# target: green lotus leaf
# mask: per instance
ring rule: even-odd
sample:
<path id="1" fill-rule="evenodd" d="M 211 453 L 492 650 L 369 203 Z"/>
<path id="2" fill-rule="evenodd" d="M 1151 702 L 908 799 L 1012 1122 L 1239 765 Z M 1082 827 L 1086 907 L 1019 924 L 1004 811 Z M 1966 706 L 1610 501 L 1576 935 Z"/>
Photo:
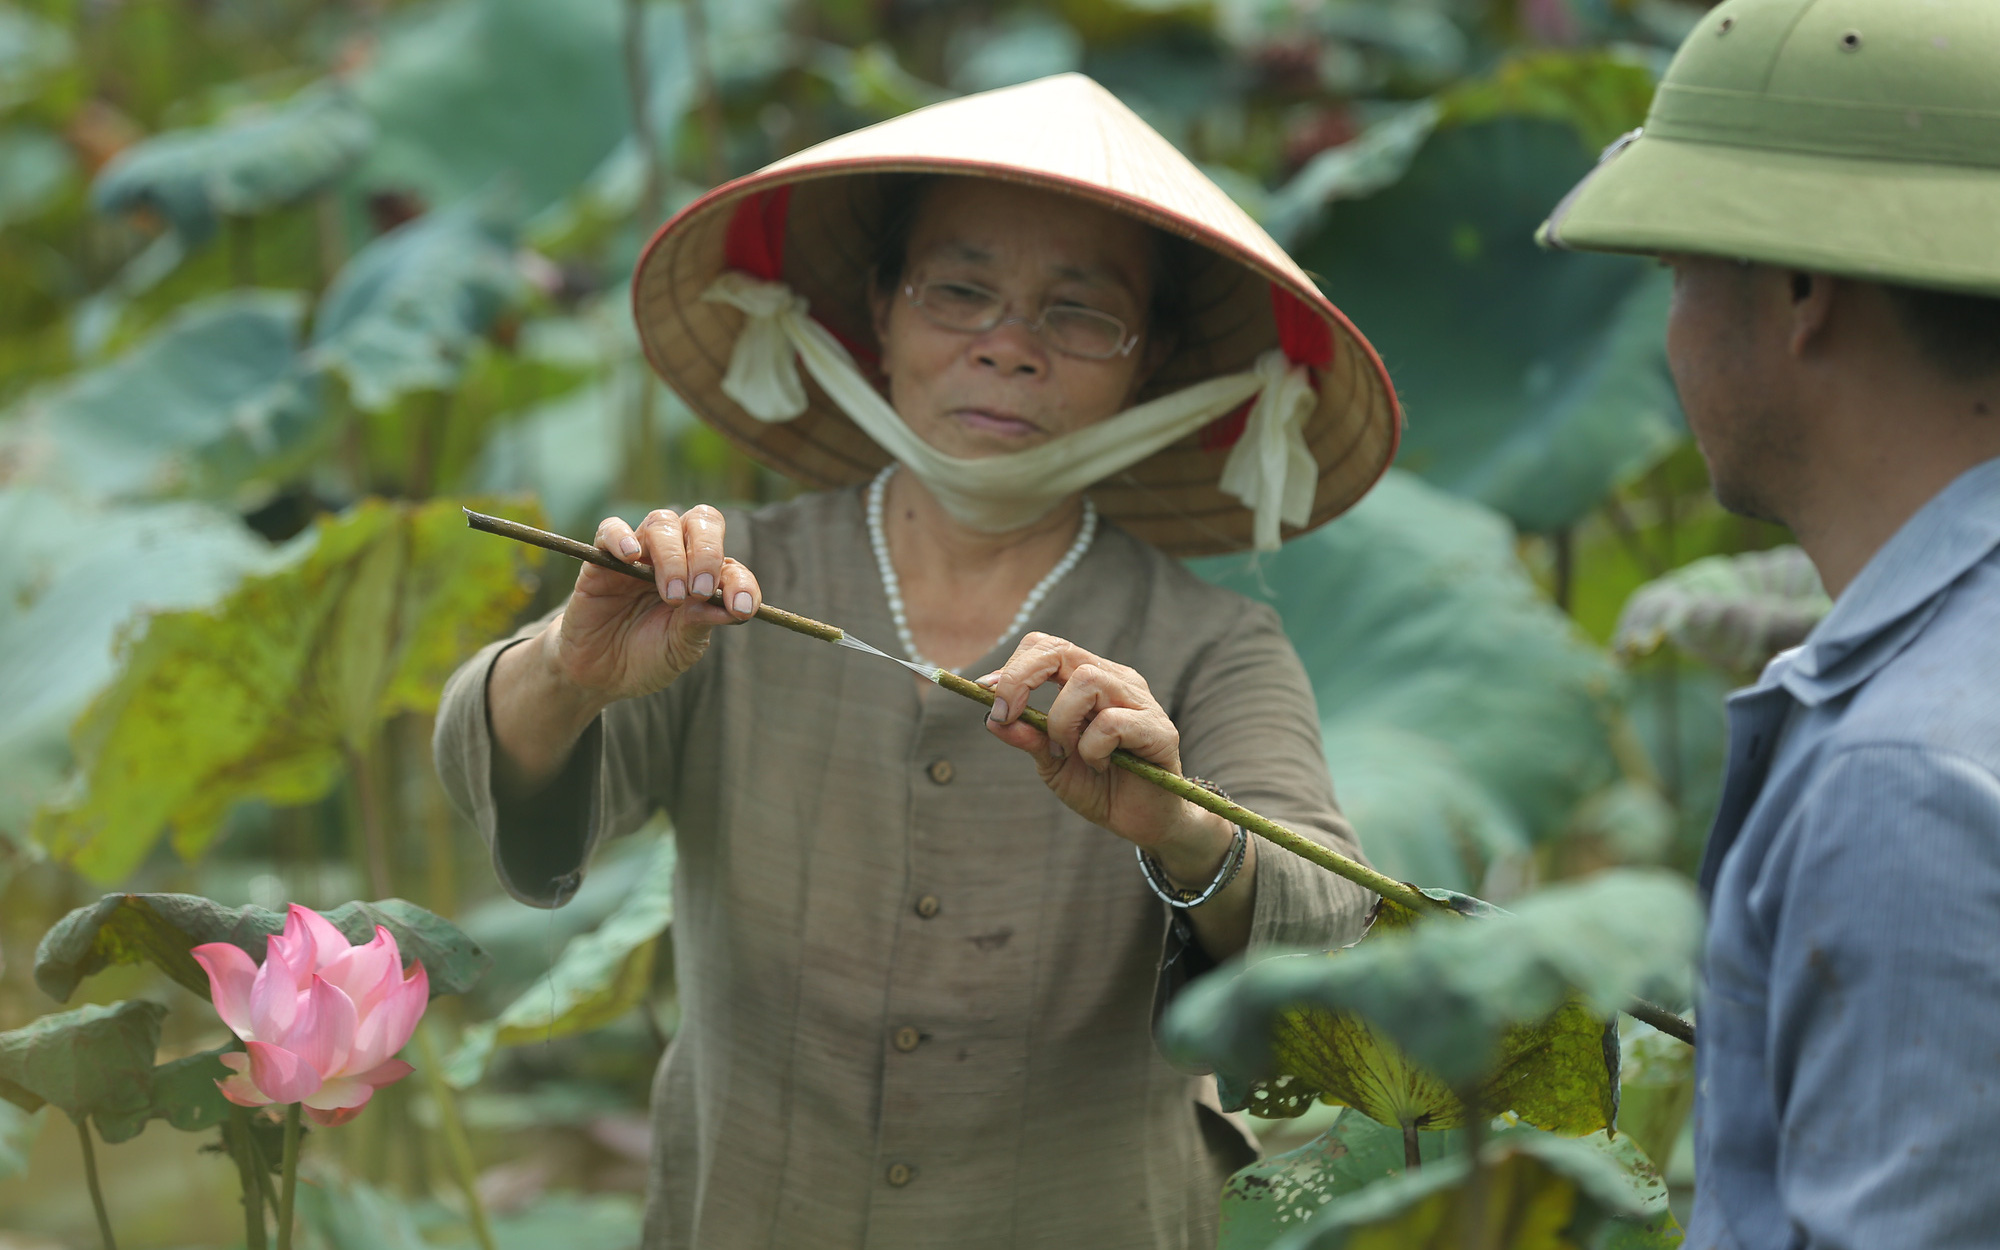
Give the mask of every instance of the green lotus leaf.
<path id="1" fill-rule="evenodd" d="M 98 175 L 91 192 L 93 207 L 104 213 L 150 212 L 164 218 L 190 247 L 211 238 L 223 216 L 252 216 L 301 199 L 329 185 L 358 162 L 374 138 L 374 125 L 348 92 L 334 85 L 311 87 L 281 105 L 246 108 L 212 126 L 160 133 L 123 151 Z"/>
<path id="2" fill-rule="evenodd" d="M 1565 830 L 1581 802 L 1623 778 L 1606 729 L 1618 716 L 1623 677 L 1608 655 L 1584 639 L 1538 589 L 1515 555 L 1515 536 L 1504 518 L 1393 469 L 1355 508 L 1338 520 L 1261 557 L 1235 556 L 1190 561 L 1197 574 L 1275 607 L 1307 670 L 1320 711 L 1323 746 L 1338 796 L 1374 865 L 1395 878 L 1466 891 L 1478 888 L 1492 863 L 1524 858 L 1535 843 Z"/>
<path id="3" fill-rule="evenodd" d="M 658 937 L 668 929 L 672 919 L 675 842 L 670 834 L 660 836 L 625 899 L 596 929 L 571 939 L 549 972 L 492 1019 L 467 1028 L 459 1048 L 446 1062 L 446 1078 L 454 1087 L 465 1088 L 480 1080 L 496 1048 L 578 1034 L 606 1026 L 641 1004 L 651 983 Z"/>
<path id="4" fill-rule="evenodd" d="M 498 315 L 525 287 L 514 257 L 515 225 L 494 196 L 427 214 L 376 239 L 351 259 L 328 289 L 317 310 L 308 360 L 312 367 L 340 374 L 360 408 L 380 412 L 409 392 L 447 389 L 459 379 L 467 353 Z"/>
<path id="5" fill-rule="evenodd" d="M 1628 659 L 1648 655 L 1667 643 L 1736 677 L 1755 675 L 1774 655 L 1801 642 L 1832 608 L 1814 565 L 1801 548 L 1790 545 L 1736 555 L 1716 555 L 1693 561 L 1640 588 L 1628 600 L 1620 616 L 1613 641 L 1614 648 Z"/>
<path id="6" fill-rule="evenodd" d="M 1462 1153 L 1328 1200 L 1306 1226 L 1267 1244 L 1270 1250 L 1456 1250 L 1473 1243 L 1519 1250 L 1575 1250 L 1615 1243 L 1625 1233 L 1672 1227 L 1663 1184 L 1630 1153 L 1603 1139 L 1573 1140 L 1528 1131 L 1499 1134 L 1480 1150 L 1485 1171 L 1479 1200 L 1486 1232 L 1479 1242 L 1467 1241 L 1468 1199 L 1472 1169 L 1470 1157 Z"/>
<path id="7" fill-rule="evenodd" d="M 31 1113 L 49 1103 L 78 1123 L 95 1118 L 100 1135 L 108 1142 L 122 1141 L 138 1133 L 150 1113 L 155 1054 L 166 1006 L 136 999 L 106 1006 L 90 1005 L 40 1018 L 21 1028 L 0 1034 L 0 1097 Z"/>
<path id="8" fill-rule="evenodd" d="M 1541 532 L 1568 527 L 1597 507 L 1611 490 L 1644 472 L 1686 439 L 1665 357 L 1664 329 L 1671 277 L 1640 258 L 1540 251 L 1532 233 L 1551 207 L 1590 169 L 1594 154 L 1570 123 L 1516 115 L 1463 125 L 1438 127 L 1394 184 L 1366 198 L 1340 202 L 1293 249 L 1298 260 L 1366 334 L 1392 370 L 1409 418 L 1397 462 L 1437 485 L 1497 509 L 1524 529 Z"/>
<path id="9" fill-rule="evenodd" d="M 247 572 L 271 568 L 280 558 L 234 515 L 192 502 L 96 507 L 34 485 L 0 490 L 0 705 L 8 709 L 0 721 L 0 832 L 25 844 L 34 811 L 56 793 L 71 766 L 70 726 L 114 676 L 114 639 L 136 615 L 153 610 L 184 609 L 215 602 Z M 107 575 L 101 562 L 73 558 L 80 534 L 114 543 L 122 555 L 116 575 Z"/>
<path id="10" fill-rule="evenodd" d="M 506 628 L 527 597 L 525 550 L 466 530 L 458 502 L 440 501 L 420 506 L 369 502 L 320 525 L 280 571 L 251 577 L 213 608 L 157 614 L 124 648 L 122 673 L 81 718 L 74 739 L 82 780 L 75 797 L 40 812 L 36 836 L 54 854 L 100 882 L 123 878 L 170 829 L 176 850 L 191 859 L 211 842 L 233 804 L 253 796 L 278 805 L 309 803 L 327 794 L 388 716 L 434 708 L 444 680 L 471 648 Z"/>
<path id="11" fill-rule="evenodd" d="M 232 503 L 246 483 L 279 480 L 296 470 L 319 448 L 327 416 L 316 381 L 302 371 L 298 359 L 305 300 L 294 292 L 248 291 L 215 296 L 181 308 L 164 326 L 117 360 L 73 376 L 16 404 L 0 437 L 0 455 L 26 467 L 24 475 L 86 498 L 126 498 L 194 494 Z"/>
<path id="12" fill-rule="evenodd" d="M 1683 991 L 1700 933 L 1700 912 L 1685 881 L 1664 872 L 1620 870 L 1532 894 L 1512 913 L 1457 908 L 1413 924 L 1409 913 L 1386 901 L 1378 907 L 1369 934 L 1344 952 L 1265 959 L 1230 977 L 1214 976 L 1188 987 L 1163 1021 L 1162 1044 L 1184 1062 L 1215 1065 L 1229 1105 L 1245 1105 L 1261 1113 L 1302 1110 L 1309 1096 L 1350 1106 L 1385 1124 L 1435 1131 L 1463 1123 L 1467 1095 L 1486 1113 L 1512 1112 L 1531 1125 L 1570 1136 L 1615 1125 L 1619 1060 L 1615 1031 L 1604 1021 L 1633 996 Z"/>
<path id="13" fill-rule="evenodd" d="M 228 941 L 261 963 L 269 937 L 283 930 L 286 914 L 252 906 L 231 909 L 202 896 L 182 894 L 112 894 L 69 913 L 44 935 L 36 953 L 35 978 L 42 990 L 57 1001 L 66 1001 L 83 980 L 111 966 L 150 962 L 189 991 L 206 998 L 210 990 L 206 974 L 188 952 L 205 943 Z M 406 900 L 389 899 L 374 903 L 350 902 L 321 914 L 353 943 L 371 940 L 378 925 L 390 930 L 405 963 L 422 962 L 426 970 L 432 995 L 463 993 L 475 983 L 491 960 L 481 948 L 448 921 Z"/>

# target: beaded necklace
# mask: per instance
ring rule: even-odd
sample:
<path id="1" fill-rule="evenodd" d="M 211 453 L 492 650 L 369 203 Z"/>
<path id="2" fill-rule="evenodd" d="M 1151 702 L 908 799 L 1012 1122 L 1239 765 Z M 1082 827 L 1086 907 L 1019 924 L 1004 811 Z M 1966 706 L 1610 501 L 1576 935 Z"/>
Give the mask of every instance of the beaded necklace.
<path id="1" fill-rule="evenodd" d="M 892 462 L 873 479 L 867 493 L 866 510 L 869 540 L 901 647 L 911 662 L 928 667 L 943 667 L 931 664 L 918 653 L 909 625 L 898 577 L 891 561 L 883 520 L 886 484 L 898 466 Z M 1038 608 L 1055 586 L 1074 568 L 1093 543 L 1099 517 L 1093 503 L 1086 496 L 1081 524 L 1076 539 L 1053 568 L 1031 589 L 1007 628 L 992 646 L 997 646 L 1024 631 L 1033 612 Z"/>

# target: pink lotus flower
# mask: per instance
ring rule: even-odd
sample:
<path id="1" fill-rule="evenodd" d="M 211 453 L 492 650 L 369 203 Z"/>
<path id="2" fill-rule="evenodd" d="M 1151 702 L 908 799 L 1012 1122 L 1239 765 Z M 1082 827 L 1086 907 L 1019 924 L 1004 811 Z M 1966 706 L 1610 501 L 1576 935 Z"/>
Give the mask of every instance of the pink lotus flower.
<path id="1" fill-rule="evenodd" d="M 262 967 L 232 943 L 209 943 L 190 951 L 208 974 L 214 1006 L 226 1025 L 246 1044 L 246 1053 L 226 1053 L 219 1058 L 236 1074 L 217 1083 L 226 1098 L 245 1107 L 302 1102 L 313 1121 L 328 1127 L 353 1119 L 377 1089 L 410 1074 L 412 1066 L 393 1057 L 408 1041 L 428 1004 L 428 976 L 419 962 L 405 978 L 394 936 L 378 925 L 373 941 L 356 946 L 317 912 L 292 904 L 282 933 L 270 938 Z"/>

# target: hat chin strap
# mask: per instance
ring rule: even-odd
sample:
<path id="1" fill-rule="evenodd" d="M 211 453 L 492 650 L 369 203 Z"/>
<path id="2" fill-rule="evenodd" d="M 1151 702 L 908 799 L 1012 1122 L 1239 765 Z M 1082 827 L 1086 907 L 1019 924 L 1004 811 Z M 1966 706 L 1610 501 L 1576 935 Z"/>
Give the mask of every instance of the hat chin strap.
<path id="1" fill-rule="evenodd" d="M 1302 528 L 1309 520 L 1319 473 L 1302 431 L 1318 400 L 1307 368 L 1290 363 L 1281 350 L 1267 351 L 1246 371 L 1208 379 L 1022 452 L 970 459 L 945 455 L 914 434 L 881 394 L 864 378 L 847 349 L 809 314 L 807 301 L 781 282 L 765 282 L 733 269 L 720 275 L 700 298 L 736 307 L 747 315 L 720 388 L 755 418 L 776 424 L 804 414 L 808 400 L 798 368 L 800 360 L 833 402 L 874 440 L 920 479 L 949 514 L 972 529 L 997 533 L 1023 528 L 1046 515 L 1061 501 L 1177 442 L 1255 397 L 1243 435 L 1230 452 L 1218 485 L 1252 510 L 1254 547 L 1273 551 L 1280 546 L 1280 521 Z"/>

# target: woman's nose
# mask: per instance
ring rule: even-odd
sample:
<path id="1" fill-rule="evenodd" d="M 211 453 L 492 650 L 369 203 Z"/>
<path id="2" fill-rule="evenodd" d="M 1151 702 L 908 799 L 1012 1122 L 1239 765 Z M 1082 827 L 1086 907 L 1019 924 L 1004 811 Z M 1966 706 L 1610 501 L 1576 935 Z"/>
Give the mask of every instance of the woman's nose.
<path id="1" fill-rule="evenodd" d="M 979 337 L 972 346 L 973 359 L 980 365 L 994 369 L 1003 376 L 1018 377 L 1036 377 L 1045 373 L 1047 366 L 1045 351 L 1035 331 L 1022 318 L 1009 318 Z"/>

